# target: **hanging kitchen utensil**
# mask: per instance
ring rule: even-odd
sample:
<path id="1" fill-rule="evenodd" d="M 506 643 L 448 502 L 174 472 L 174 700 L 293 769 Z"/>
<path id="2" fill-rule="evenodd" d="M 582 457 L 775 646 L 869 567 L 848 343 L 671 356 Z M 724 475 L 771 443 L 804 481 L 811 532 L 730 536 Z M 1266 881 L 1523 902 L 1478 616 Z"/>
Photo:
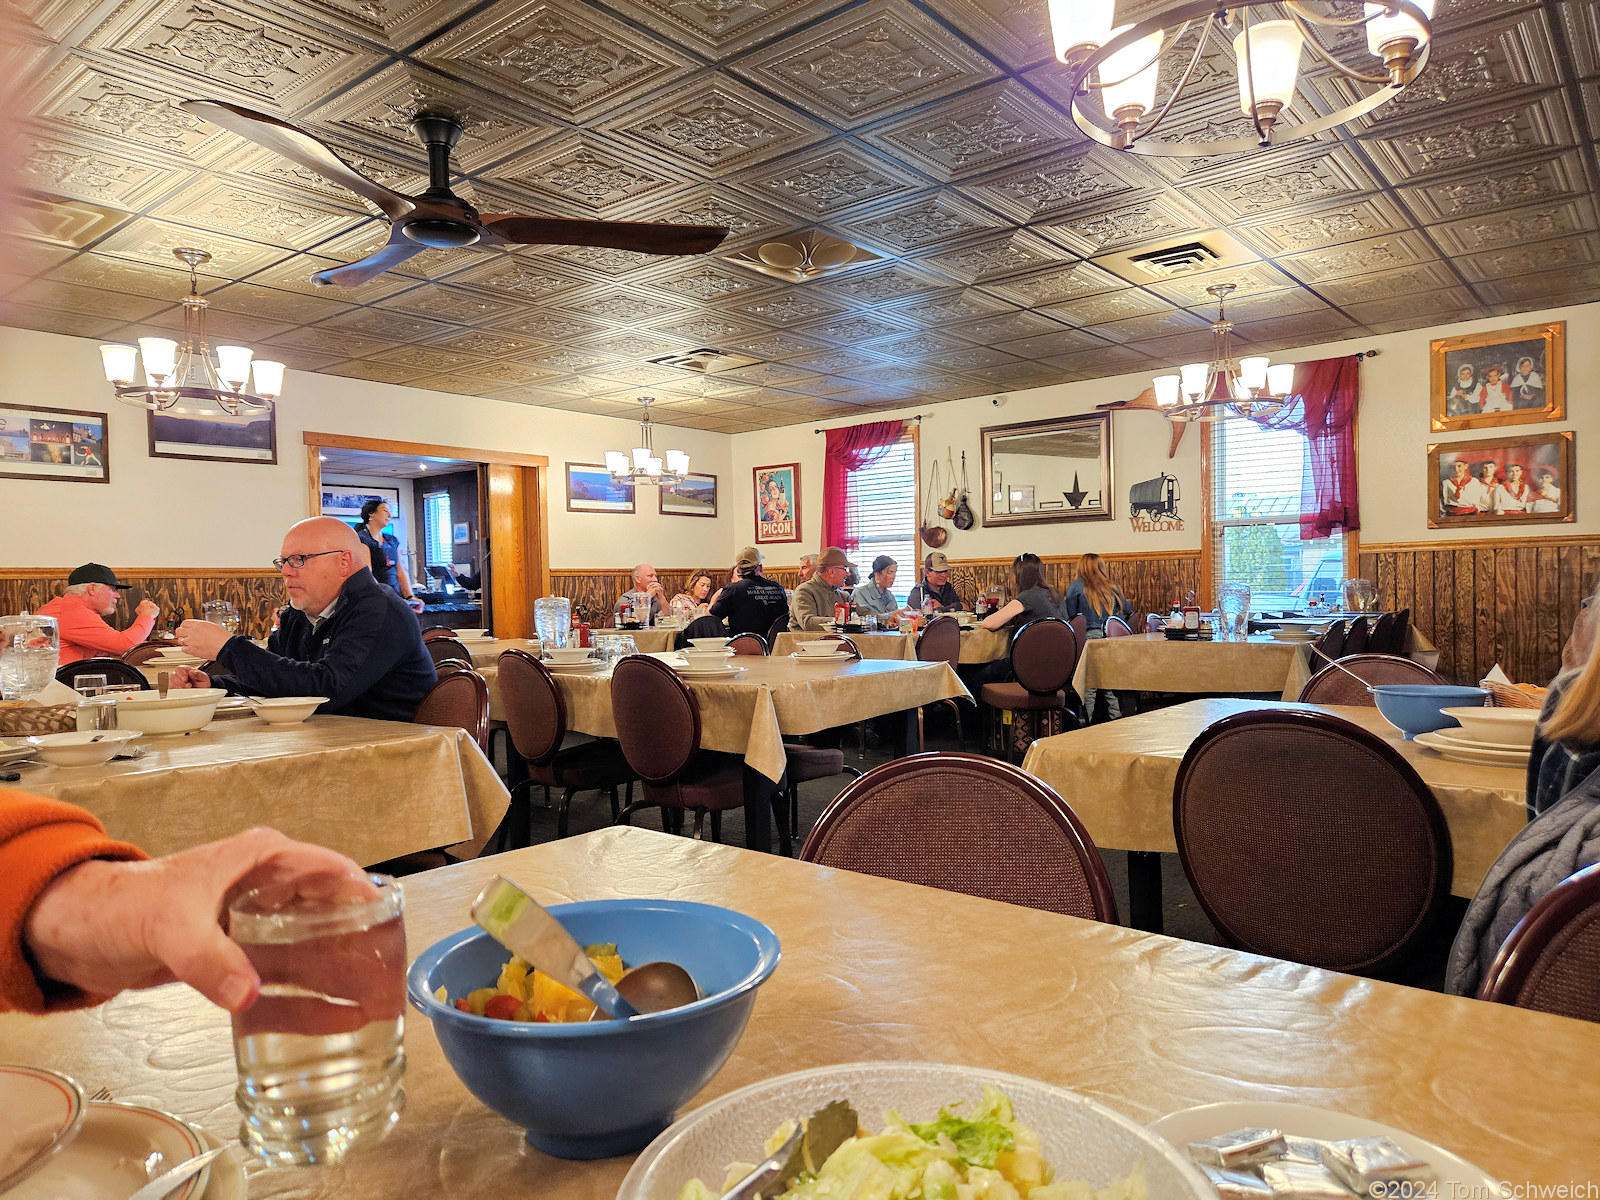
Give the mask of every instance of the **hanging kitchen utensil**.
<path id="1" fill-rule="evenodd" d="M 961 482 L 953 523 L 957 529 L 965 531 L 973 528 L 976 523 L 975 516 L 968 500 L 969 492 L 965 451 L 962 453 Z"/>
<path id="2" fill-rule="evenodd" d="M 936 523 L 937 508 L 938 482 L 937 463 L 936 458 L 931 465 L 928 488 L 925 494 L 926 508 L 925 514 L 919 525 L 919 534 L 923 542 L 931 548 L 937 549 L 945 544 L 948 538 L 948 531 Z"/>
<path id="3" fill-rule="evenodd" d="M 949 520 L 955 516 L 957 504 L 957 487 L 952 453 L 947 446 L 947 471 L 950 488 L 948 495 L 942 501 L 939 508 L 939 514 L 942 519 Z"/>

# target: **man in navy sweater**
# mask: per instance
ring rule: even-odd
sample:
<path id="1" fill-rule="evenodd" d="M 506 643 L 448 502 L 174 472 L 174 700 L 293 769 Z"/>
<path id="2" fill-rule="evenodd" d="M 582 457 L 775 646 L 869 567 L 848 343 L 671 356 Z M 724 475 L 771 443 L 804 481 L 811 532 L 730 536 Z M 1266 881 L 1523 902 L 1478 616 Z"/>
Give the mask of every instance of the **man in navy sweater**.
<path id="1" fill-rule="evenodd" d="M 178 687 L 222 687 L 232 693 L 271 696 L 326 696 L 323 713 L 409 722 L 437 676 L 415 616 L 395 591 L 378 583 L 371 571 L 367 552 L 350 526 L 332 518 L 316 517 L 299 522 L 286 533 L 276 565 L 283 575 L 289 602 L 265 649 L 212 623 L 193 619 L 183 622 L 176 633 L 185 650 L 203 659 L 215 659 L 227 672 L 212 678 L 194 669 L 177 667 L 171 684 Z"/>

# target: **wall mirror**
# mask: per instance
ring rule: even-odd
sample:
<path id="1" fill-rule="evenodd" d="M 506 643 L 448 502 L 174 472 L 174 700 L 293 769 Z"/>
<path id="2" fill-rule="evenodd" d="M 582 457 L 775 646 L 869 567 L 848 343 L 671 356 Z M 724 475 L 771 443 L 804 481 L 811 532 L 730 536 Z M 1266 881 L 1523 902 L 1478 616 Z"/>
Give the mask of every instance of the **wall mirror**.
<path id="1" fill-rule="evenodd" d="M 986 525 L 1009 525 L 1113 518 L 1111 423 L 1108 412 L 983 428 L 981 432 Z"/>

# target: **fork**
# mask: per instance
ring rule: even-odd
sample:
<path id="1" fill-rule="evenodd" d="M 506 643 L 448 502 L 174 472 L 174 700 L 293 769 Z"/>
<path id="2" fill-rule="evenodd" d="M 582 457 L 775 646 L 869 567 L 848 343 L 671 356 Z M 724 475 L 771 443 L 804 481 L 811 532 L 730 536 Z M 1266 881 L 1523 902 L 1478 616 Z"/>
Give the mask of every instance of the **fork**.
<path id="1" fill-rule="evenodd" d="M 102 1086 L 87 1098 L 92 1102 L 108 1101 L 112 1099 L 112 1094 L 110 1090 Z"/>

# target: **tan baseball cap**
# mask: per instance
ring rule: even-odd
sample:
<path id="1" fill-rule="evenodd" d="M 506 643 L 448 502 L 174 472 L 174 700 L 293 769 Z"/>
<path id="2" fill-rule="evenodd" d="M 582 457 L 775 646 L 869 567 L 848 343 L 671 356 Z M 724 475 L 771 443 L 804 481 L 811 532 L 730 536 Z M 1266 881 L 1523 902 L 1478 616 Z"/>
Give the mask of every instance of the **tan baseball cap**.
<path id="1" fill-rule="evenodd" d="M 926 570 L 938 572 L 949 571 L 949 562 L 947 556 L 941 552 L 935 551 L 930 553 L 925 557 L 924 564 Z"/>
<path id="2" fill-rule="evenodd" d="M 837 547 L 829 547 L 824 550 L 819 558 L 818 565 L 818 570 L 841 566 L 848 567 L 850 564 L 846 554 L 843 550 Z"/>
<path id="3" fill-rule="evenodd" d="M 741 550 L 735 560 L 734 567 L 739 568 L 745 568 L 758 565 L 763 561 L 763 557 L 756 547 L 748 546 Z"/>

